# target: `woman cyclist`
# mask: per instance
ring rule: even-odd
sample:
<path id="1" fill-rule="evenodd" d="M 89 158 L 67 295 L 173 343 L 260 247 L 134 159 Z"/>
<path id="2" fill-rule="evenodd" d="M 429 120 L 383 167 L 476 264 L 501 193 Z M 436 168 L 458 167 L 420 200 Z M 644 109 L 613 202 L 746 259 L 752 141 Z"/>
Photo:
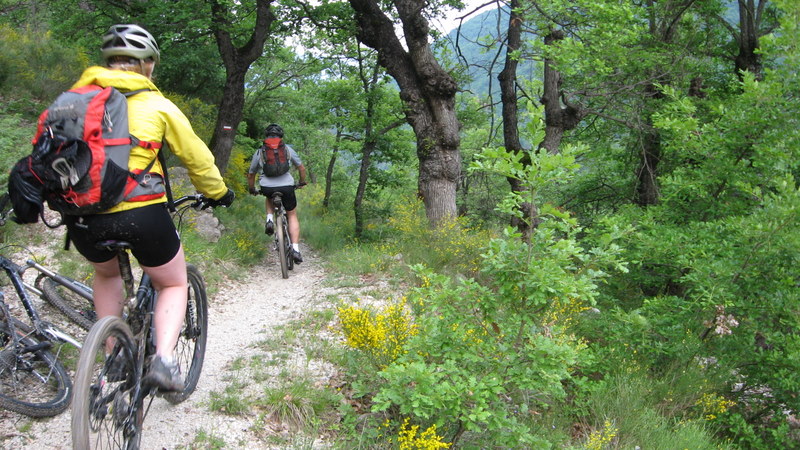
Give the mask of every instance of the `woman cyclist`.
<path id="1" fill-rule="evenodd" d="M 94 303 L 98 318 L 122 313 L 124 299 L 123 284 L 115 252 L 95 248 L 97 242 L 110 239 L 123 240 L 132 243 L 132 253 L 144 271 L 149 275 L 158 294 L 154 317 L 157 353 L 150 362 L 143 381 L 167 391 L 183 390 L 183 380 L 173 355 L 185 315 L 188 283 L 184 253 L 178 234 L 167 208 L 163 177 L 165 168 L 156 159 L 147 178 L 149 192 L 130 198 L 102 213 L 86 216 L 66 216 L 66 223 L 69 237 L 77 249 L 94 267 Z M 93 66 L 85 70 L 72 89 L 88 85 L 112 86 L 123 92 L 142 91 L 128 97 L 129 133 L 142 141 L 164 143 L 188 170 L 191 181 L 198 191 L 213 201 L 211 206 L 230 206 L 235 197 L 233 191 L 226 187 L 209 149 L 194 132 L 187 118 L 176 105 L 162 95 L 152 80 L 153 71 L 160 58 L 159 48 L 151 34 L 136 24 L 113 25 L 102 37 L 102 55 L 106 67 Z M 131 150 L 128 169 L 134 173 L 145 168 L 155 159 L 155 150 L 136 146 Z"/>

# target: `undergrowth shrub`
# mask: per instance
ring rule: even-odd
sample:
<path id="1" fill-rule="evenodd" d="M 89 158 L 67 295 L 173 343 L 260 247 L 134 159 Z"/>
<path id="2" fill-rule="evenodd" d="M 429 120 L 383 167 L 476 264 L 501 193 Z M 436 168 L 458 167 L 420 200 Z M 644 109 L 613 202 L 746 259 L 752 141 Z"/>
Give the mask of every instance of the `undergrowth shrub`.
<path id="1" fill-rule="evenodd" d="M 587 362 L 586 343 L 572 331 L 580 317 L 595 303 L 598 282 L 606 277 L 606 270 L 624 270 L 615 241 L 625 231 L 624 227 L 610 227 L 596 245 L 584 249 L 578 237 L 584 232 L 568 214 L 546 204 L 539 205 L 541 223 L 527 240 L 510 228 L 497 238 L 486 232 L 474 232 L 455 222 L 430 231 L 419 201 L 403 201 L 389 223 L 393 230 L 390 248 L 410 264 L 418 285 L 406 294 L 417 332 L 407 338 L 402 352 L 376 375 L 364 374 L 361 367 L 348 368 L 361 390 L 371 393 L 372 411 L 387 415 L 391 421 L 408 420 L 423 429 L 435 426 L 443 442 L 479 448 L 541 448 L 566 440 L 565 433 L 550 430 L 543 418 L 569 401 L 568 390 L 584 382 L 580 376 L 573 378 Z M 533 164 L 524 165 L 519 155 L 494 148 L 478 159 L 480 169 L 520 178 L 526 184 L 533 199 L 538 200 L 536 187 L 556 178 L 565 183 L 577 168 L 572 154 L 531 153 Z M 517 210 L 522 199 L 514 193 L 499 205 L 506 212 Z M 450 277 L 444 267 L 457 266 L 457 272 L 475 277 Z"/>
<path id="2" fill-rule="evenodd" d="M 365 363 L 372 365 L 377 369 L 383 369 L 397 359 L 405 350 L 405 346 L 408 339 L 417 333 L 417 328 L 407 308 L 405 297 L 397 301 L 391 302 L 387 305 L 378 307 L 342 306 L 338 308 L 340 325 L 348 347 L 362 351 L 367 357 Z"/>
<path id="3" fill-rule="evenodd" d="M 13 94 L 18 97 L 26 97 L 25 93 L 29 93 L 33 98 L 51 101 L 59 94 L 70 87 L 78 78 L 81 72 L 89 63 L 84 49 L 71 47 L 52 39 L 49 32 L 43 33 L 39 30 L 15 29 L 7 25 L 0 25 L 0 91 L 8 93 L 13 89 Z"/>

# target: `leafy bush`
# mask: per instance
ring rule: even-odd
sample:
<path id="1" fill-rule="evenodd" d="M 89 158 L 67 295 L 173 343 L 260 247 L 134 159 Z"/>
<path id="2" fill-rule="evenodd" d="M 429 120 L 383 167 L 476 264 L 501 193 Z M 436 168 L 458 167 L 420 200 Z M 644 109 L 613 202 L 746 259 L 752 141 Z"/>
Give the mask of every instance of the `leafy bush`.
<path id="1" fill-rule="evenodd" d="M 0 92 L 13 95 L 20 98 L 31 96 L 36 99 L 50 100 L 71 86 L 79 76 L 81 72 L 88 64 L 88 60 L 83 49 L 69 46 L 52 38 L 49 32 L 25 29 L 14 29 L 6 25 L 0 25 Z"/>

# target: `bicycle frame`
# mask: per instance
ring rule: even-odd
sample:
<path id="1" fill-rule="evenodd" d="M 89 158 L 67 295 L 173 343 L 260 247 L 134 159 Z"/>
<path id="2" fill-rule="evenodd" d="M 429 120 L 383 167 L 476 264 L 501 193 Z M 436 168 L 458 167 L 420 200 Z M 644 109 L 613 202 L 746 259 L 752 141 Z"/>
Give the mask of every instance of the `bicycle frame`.
<path id="1" fill-rule="evenodd" d="M 59 329 L 52 324 L 41 319 L 40 315 L 36 309 L 28 292 L 32 292 L 38 296 L 42 296 L 41 290 L 25 282 L 22 275 L 28 270 L 32 268 L 57 281 L 59 280 L 55 273 L 48 270 L 32 260 L 28 260 L 24 266 L 20 266 L 1 254 L 0 256 L 0 267 L 6 274 L 11 281 L 18 296 L 27 314 L 31 321 L 36 334 L 48 341 L 65 342 L 70 344 L 79 349 L 83 346 L 75 337 Z M 81 295 L 86 295 L 75 288 L 65 284 L 65 286 L 70 288 Z"/>

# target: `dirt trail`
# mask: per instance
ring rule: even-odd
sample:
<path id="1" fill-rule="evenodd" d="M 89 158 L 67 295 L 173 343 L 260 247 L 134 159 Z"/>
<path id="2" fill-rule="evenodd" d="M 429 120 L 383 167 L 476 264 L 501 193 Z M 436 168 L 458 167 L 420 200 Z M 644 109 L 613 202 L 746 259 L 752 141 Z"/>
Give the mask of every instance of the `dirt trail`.
<path id="1" fill-rule="evenodd" d="M 215 296 L 209 299 L 209 336 L 202 375 L 196 392 L 183 404 L 173 405 L 158 397 L 153 403 L 144 425 L 142 449 L 166 449 L 189 448 L 201 430 L 225 440 L 225 449 L 272 449 L 250 429 L 256 418 L 252 415 L 232 416 L 210 411 L 208 406 L 211 391 L 222 392 L 234 377 L 247 381 L 247 375 L 231 369 L 228 365 L 237 358 L 265 352 L 252 346 L 267 336 L 278 326 L 302 318 L 308 310 L 320 308 L 331 291 L 323 286 L 324 274 L 316 257 L 307 247 L 301 247 L 305 261 L 294 269 L 287 280 L 282 279 L 274 254 L 270 254 L 266 263 L 259 267 L 254 267 L 247 279 L 221 287 Z M 6 411 L 0 411 L 0 449 L 70 449 L 69 410 L 56 418 L 34 421 L 29 430 L 23 426 L 31 419 Z M 287 363 L 275 368 L 275 375 L 288 368 L 322 382 L 333 374 L 332 368 L 313 362 L 309 363 L 300 348 L 286 348 L 280 350 L 291 353 Z M 266 431 L 270 434 L 283 434 L 285 438 L 288 432 L 278 427 Z M 325 448 L 324 444 L 315 441 L 314 448 Z"/>

